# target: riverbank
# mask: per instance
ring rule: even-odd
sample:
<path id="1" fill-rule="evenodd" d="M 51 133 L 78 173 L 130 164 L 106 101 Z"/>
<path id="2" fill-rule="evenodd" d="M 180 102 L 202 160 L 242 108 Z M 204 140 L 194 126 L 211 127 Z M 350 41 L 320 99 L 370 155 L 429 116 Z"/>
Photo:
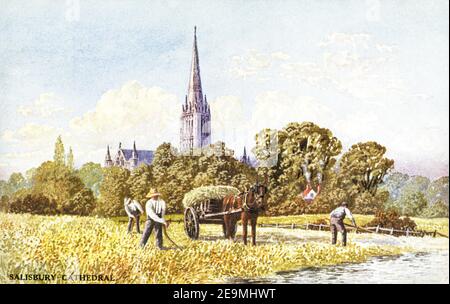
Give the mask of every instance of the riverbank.
<path id="1" fill-rule="evenodd" d="M 240 228 L 237 236 L 238 242 L 232 243 L 223 239 L 221 225 L 201 225 L 200 240 L 192 241 L 185 236 L 182 223 L 173 223 L 168 231 L 176 243 L 181 246 L 181 250 L 170 247 L 163 251 L 157 250 L 153 245 L 153 236 L 147 247 L 143 250 L 138 247 L 140 234 L 126 234 L 126 224 L 109 219 L 90 217 L 60 216 L 41 216 L 6 214 L 0 213 L 0 283 L 19 283 L 9 279 L 9 274 L 29 274 L 37 273 L 57 274 L 72 273 L 111 276 L 114 283 L 209 283 L 226 282 L 231 278 L 245 278 L 252 279 L 271 276 L 278 272 L 311 267 L 321 267 L 351 263 L 363 263 L 376 256 L 394 256 L 403 253 L 416 251 L 420 246 L 413 241 L 397 241 L 392 236 L 388 242 L 379 235 L 350 233 L 348 247 L 333 246 L 329 244 L 329 232 L 316 231 L 258 228 L 258 246 L 244 246 L 240 240 Z M 437 238 L 429 243 L 420 245 L 424 248 L 431 246 L 440 247 L 445 245 Z M 57 278 L 51 281 L 37 283 L 80 283 L 76 281 L 65 281 Z M 166 240 L 166 246 L 171 246 Z"/>
<path id="2" fill-rule="evenodd" d="M 248 279 L 231 279 L 228 283 L 277 284 L 378 284 L 382 283 L 387 284 L 449 284 L 449 250 L 437 250 L 437 251 L 414 253 L 407 253 L 396 256 L 371 257 L 368 261 L 360 263 L 349 263 L 324 267 L 311 267 L 298 270 L 281 272 L 264 278 Z"/>

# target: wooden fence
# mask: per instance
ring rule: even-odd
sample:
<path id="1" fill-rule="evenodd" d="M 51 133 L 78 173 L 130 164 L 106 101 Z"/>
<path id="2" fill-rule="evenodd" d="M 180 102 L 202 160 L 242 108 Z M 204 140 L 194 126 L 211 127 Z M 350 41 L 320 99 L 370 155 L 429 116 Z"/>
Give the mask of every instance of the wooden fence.
<path id="1" fill-rule="evenodd" d="M 430 236 L 434 237 L 438 236 L 447 237 L 447 236 L 440 233 L 435 230 L 433 231 L 415 231 L 408 229 L 404 230 L 400 230 L 391 228 L 383 228 L 378 226 L 376 227 L 364 227 L 363 229 L 371 231 L 372 233 L 383 234 L 387 234 L 395 236 L 412 236 L 419 237 Z M 312 224 L 308 223 L 304 224 L 294 224 L 296 223 L 288 224 L 264 224 L 262 223 L 258 225 L 261 227 L 283 228 L 288 229 L 298 229 L 311 230 L 328 231 L 330 230 L 330 226 L 326 224 Z M 352 227 L 347 226 L 347 230 L 354 231 L 361 233 L 365 232 L 359 229 Z"/>

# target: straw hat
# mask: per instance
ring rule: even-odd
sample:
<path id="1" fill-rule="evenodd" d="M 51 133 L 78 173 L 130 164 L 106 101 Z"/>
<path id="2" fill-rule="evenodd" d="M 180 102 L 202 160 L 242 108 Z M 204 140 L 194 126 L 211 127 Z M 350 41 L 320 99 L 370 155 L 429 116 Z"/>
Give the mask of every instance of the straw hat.
<path id="1" fill-rule="evenodd" d="M 162 194 L 158 192 L 157 191 L 155 188 L 151 188 L 149 192 L 146 196 L 146 198 L 151 198 L 155 196 L 159 196 Z"/>

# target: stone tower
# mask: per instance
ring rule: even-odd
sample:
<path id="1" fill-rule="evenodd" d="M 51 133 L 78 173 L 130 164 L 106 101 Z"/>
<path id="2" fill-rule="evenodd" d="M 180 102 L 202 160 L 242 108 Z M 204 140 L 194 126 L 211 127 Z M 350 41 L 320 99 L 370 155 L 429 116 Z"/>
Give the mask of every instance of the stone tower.
<path id="1" fill-rule="evenodd" d="M 109 167 L 113 166 L 113 164 L 110 153 L 109 144 L 107 147 L 107 152 L 105 158 L 104 167 Z"/>
<path id="2" fill-rule="evenodd" d="M 201 81 L 199 60 L 197 44 L 196 28 L 194 28 L 194 39 L 191 68 L 189 79 L 188 93 L 185 98 L 185 102 L 182 106 L 180 136 L 180 150 L 184 153 L 190 153 L 195 149 L 201 148 L 211 144 L 211 118 L 210 107 L 204 94 L 203 96 Z"/>
<path id="3" fill-rule="evenodd" d="M 244 149 L 243 154 L 240 160 L 240 162 L 241 162 L 250 166 L 251 164 L 250 156 L 247 155 L 246 147 L 244 145 Z"/>
<path id="4" fill-rule="evenodd" d="M 131 158 L 130 163 L 130 168 L 131 170 L 136 168 L 138 165 L 138 153 L 137 151 L 135 141 L 133 144 L 133 149 Z"/>

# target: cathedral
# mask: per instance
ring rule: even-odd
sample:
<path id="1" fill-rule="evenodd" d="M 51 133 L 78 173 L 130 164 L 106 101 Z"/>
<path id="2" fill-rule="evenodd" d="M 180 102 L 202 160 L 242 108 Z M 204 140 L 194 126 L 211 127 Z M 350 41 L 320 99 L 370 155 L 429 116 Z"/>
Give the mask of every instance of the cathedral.
<path id="1" fill-rule="evenodd" d="M 196 149 L 200 149 L 211 144 L 211 116 L 210 107 L 207 101 L 206 95 L 203 95 L 200 73 L 199 57 L 197 43 L 196 28 L 194 28 L 194 41 L 193 46 L 191 66 L 189 78 L 188 93 L 185 97 L 185 101 L 182 107 L 180 135 L 180 151 L 183 153 L 192 153 Z"/>
<path id="2" fill-rule="evenodd" d="M 184 154 L 192 154 L 200 152 L 204 154 L 216 153 L 219 149 L 219 153 L 224 153 L 232 156 L 234 152 L 224 147 L 224 143 L 218 143 L 211 146 L 211 115 L 210 106 L 205 95 L 203 95 L 200 73 L 200 68 L 197 42 L 196 29 L 194 26 L 194 37 L 191 66 L 189 77 L 188 91 L 182 106 L 182 111 L 180 119 L 181 124 L 180 131 L 180 151 Z M 124 149 L 119 143 L 119 147 L 114 157 L 111 157 L 110 149 L 108 145 L 104 163 L 104 167 L 111 167 L 116 166 L 132 170 L 143 164 L 149 165 L 153 162 L 154 151 L 148 150 L 137 150 L 135 142 L 132 149 Z M 238 160 L 252 167 L 252 162 L 244 147 L 244 155 Z"/>
<path id="3" fill-rule="evenodd" d="M 196 28 L 194 28 L 194 39 L 188 89 L 188 93 L 185 98 L 185 102 L 182 106 L 180 137 L 180 149 L 182 153 L 191 153 L 195 150 L 211 145 L 211 116 L 210 107 L 202 90 L 196 32 Z M 109 167 L 116 166 L 132 170 L 143 163 L 147 164 L 151 164 L 153 160 L 154 151 L 148 150 L 137 150 L 134 142 L 133 149 L 123 149 L 120 144 L 115 156 L 111 157 L 109 146 L 108 145 L 104 163 L 104 167 Z"/>
<path id="4" fill-rule="evenodd" d="M 113 159 L 110 153 L 109 145 L 107 146 L 107 150 L 105 158 L 104 167 L 111 167 L 115 166 L 127 169 L 131 171 L 133 170 L 142 164 L 150 165 L 153 162 L 154 152 L 150 150 L 138 150 L 137 151 L 135 141 L 132 149 L 123 149 L 120 142 L 117 151 Z"/>

